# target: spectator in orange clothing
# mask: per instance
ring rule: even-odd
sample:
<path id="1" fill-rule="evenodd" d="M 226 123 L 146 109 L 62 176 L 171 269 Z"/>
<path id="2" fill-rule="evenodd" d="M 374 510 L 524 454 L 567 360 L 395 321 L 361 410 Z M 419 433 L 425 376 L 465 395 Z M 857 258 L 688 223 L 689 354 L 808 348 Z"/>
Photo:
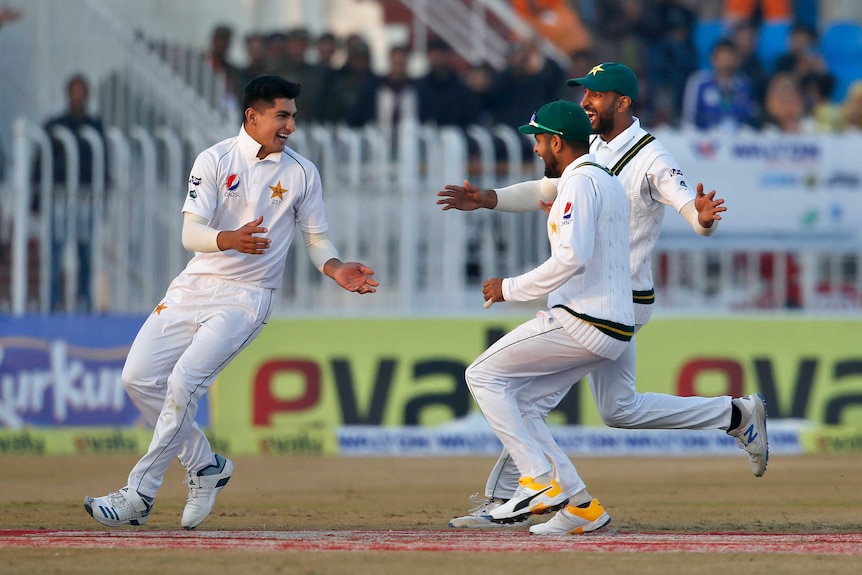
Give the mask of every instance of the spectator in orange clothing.
<path id="1" fill-rule="evenodd" d="M 548 39 L 564 53 L 570 55 L 575 52 L 589 49 L 591 45 L 591 38 L 578 13 L 570 7 L 566 0 L 512 0 L 512 6 L 521 18 L 528 23 L 542 36 Z"/>
<path id="2" fill-rule="evenodd" d="M 731 25 L 741 20 L 751 20 L 755 15 L 756 11 L 759 5 L 762 20 L 766 22 L 790 22 L 793 18 L 793 4 L 791 0 L 725 0 L 724 9 L 725 20 Z"/>

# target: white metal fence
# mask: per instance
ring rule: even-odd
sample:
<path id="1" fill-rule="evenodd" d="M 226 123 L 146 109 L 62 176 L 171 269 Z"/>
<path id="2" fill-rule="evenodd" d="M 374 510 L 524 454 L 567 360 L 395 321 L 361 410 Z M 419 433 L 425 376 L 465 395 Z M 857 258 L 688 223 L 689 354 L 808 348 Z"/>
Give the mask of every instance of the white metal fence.
<path id="1" fill-rule="evenodd" d="M 440 211 L 434 194 L 447 183 L 461 183 L 466 177 L 486 188 L 538 177 L 541 163 L 521 164 L 520 135 L 510 128 L 457 130 L 404 125 L 395 151 L 375 128 L 355 130 L 310 125 L 291 136 L 291 146 L 317 163 L 323 180 L 331 236 L 344 259 L 361 260 L 375 269 L 382 287 L 374 297 L 359 297 L 345 292 L 312 268 L 299 241 L 290 253 L 277 314 L 355 315 L 458 314 L 481 311 L 481 284 L 488 276 L 520 273 L 542 261 L 548 252 L 543 213 L 506 214 L 483 210 L 468 213 Z M 61 129 L 51 134 L 21 118 L 14 125 L 13 172 L 0 189 L 0 255 L 8 272 L 0 278 L 0 311 L 19 313 L 52 311 L 52 289 L 65 277 L 54 309 L 80 313 L 90 298 L 93 312 L 134 313 L 149 311 L 190 256 L 181 248 L 181 211 L 189 168 L 196 154 L 210 144 L 193 135 L 164 128 L 154 130 L 106 128 L 105 143 L 94 133 L 82 134 L 94 155 L 92 185 L 84 186 L 74 174 L 58 185 L 51 181 L 51 137 L 60 140 L 69 174 L 77 173 L 77 149 L 74 135 Z M 728 241 L 736 232 L 731 210 L 715 238 L 701 239 L 693 234 L 662 242 L 654 258 L 658 310 L 714 314 L 760 310 L 862 310 L 859 242 L 853 238 L 822 242 Z M 852 201 L 843 208 L 856 218 L 859 189 L 844 191 Z M 759 218 L 777 218 L 780 229 L 787 229 L 774 205 Z M 83 298 L 76 278 L 87 273 L 89 298 Z M 510 305 L 492 309 L 492 314 L 523 309 Z M 39 212 L 32 211 L 33 196 L 39 196 Z M 670 210 L 665 221 L 682 220 Z M 468 160 L 469 144 L 476 153 Z"/>

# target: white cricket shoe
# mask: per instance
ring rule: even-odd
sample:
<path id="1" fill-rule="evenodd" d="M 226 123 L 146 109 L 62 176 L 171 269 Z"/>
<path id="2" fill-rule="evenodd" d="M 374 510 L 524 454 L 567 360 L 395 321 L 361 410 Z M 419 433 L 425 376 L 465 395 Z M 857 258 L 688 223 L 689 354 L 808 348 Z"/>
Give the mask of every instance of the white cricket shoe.
<path id="1" fill-rule="evenodd" d="M 491 521 L 489 513 L 494 509 L 505 503 L 507 500 L 501 498 L 487 497 L 479 497 L 477 493 L 469 497 L 474 506 L 468 514 L 464 516 L 454 518 L 449 521 L 449 526 L 455 528 L 480 529 L 501 529 L 523 527 L 530 525 L 531 521 L 530 517 L 507 524 L 499 523 Z"/>
<path id="2" fill-rule="evenodd" d="M 152 500 L 148 501 L 135 491 L 123 486 L 119 491 L 110 493 L 105 496 L 95 498 L 88 496 L 84 499 L 84 507 L 90 516 L 104 525 L 113 527 L 127 524 L 138 526 L 145 524 L 149 517 L 153 504 Z"/>
<path id="3" fill-rule="evenodd" d="M 587 508 L 582 508 L 571 505 L 567 505 L 548 521 L 530 527 L 530 533 L 537 535 L 574 535 L 588 533 L 602 528 L 610 522 L 611 518 L 599 501 L 594 497 Z"/>
<path id="4" fill-rule="evenodd" d="M 216 463 L 200 470 L 196 474 L 189 473 L 185 481 L 190 486 L 181 522 L 182 527 L 186 529 L 193 529 L 200 525 L 213 510 L 218 493 L 229 481 L 234 471 L 233 461 L 215 453 Z"/>
<path id="5" fill-rule="evenodd" d="M 489 515 L 492 521 L 503 523 L 510 523 L 528 518 L 532 514 L 544 514 L 561 508 L 568 503 L 568 498 L 564 496 L 559 484 L 553 478 L 549 484 L 536 483 L 532 477 L 523 476 L 519 480 L 519 485 L 512 499 L 490 511 Z"/>
<path id="6" fill-rule="evenodd" d="M 769 455 L 766 423 L 767 413 L 764 399 L 759 393 L 734 399 L 733 403 L 739 408 L 742 415 L 740 426 L 733 430 L 728 430 L 728 434 L 736 438 L 738 445 L 748 453 L 752 473 L 757 477 L 763 476 L 766 470 Z"/>

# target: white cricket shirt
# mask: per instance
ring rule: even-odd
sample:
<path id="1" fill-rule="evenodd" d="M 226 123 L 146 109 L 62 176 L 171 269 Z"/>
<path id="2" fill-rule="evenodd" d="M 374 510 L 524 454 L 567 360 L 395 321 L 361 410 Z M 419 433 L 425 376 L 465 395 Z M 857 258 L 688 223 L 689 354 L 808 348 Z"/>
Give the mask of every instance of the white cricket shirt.
<path id="1" fill-rule="evenodd" d="M 551 249 L 550 258 L 528 273 L 503 280 L 503 296 L 506 301 L 526 301 L 548 295 L 548 306 L 556 309 L 554 314 L 570 334 L 593 353 L 615 359 L 631 339 L 634 321 L 629 263 L 629 239 L 628 235 L 629 203 L 619 180 L 600 167 L 590 164 L 596 160 L 591 154 L 585 154 L 571 163 L 564 169 L 557 186 L 558 192 L 547 221 L 547 231 Z"/>
<path id="2" fill-rule="evenodd" d="M 264 220 L 260 226 L 269 229 L 264 235 L 273 241 L 264 254 L 254 255 L 231 250 L 208 253 L 196 253 L 181 274 L 210 275 L 226 279 L 247 282 L 260 287 L 271 288 L 281 287 L 286 258 L 296 228 L 309 233 L 322 233 L 328 229 L 325 213 L 319 172 L 313 163 L 290 149 L 258 159 L 257 154 L 261 146 L 242 127 L 238 136 L 219 142 L 199 154 L 190 173 L 189 188 L 182 210 L 208 219 L 210 227 L 223 231 L 237 229 L 261 216 Z"/>
<path id="3" fill-rule="evenodd" d="M 651 292 L 654 288 L 651 261 L 651 255 L 660 234 L 665 205 L 669 205 L 679 212 L 685 204 L 695 199 L 695 191 L 687 185 L 681 167 L 660 142 L 654 140 L 645 146 L 627 162 L 618 175 L 629 198 L 631 208 L 630 231 L 630 261 L 632 276 L 632 289 L 636 292 Z M 611 168 L 647 133 L 641 126 L 638 118 L 634 118 L 633 124 L 609 142 L 605 142 L 598 136 L 592 138 L 590 150 L 596 156 L 597 162 Z M 651 315 L 653 306 L 635 303 L 635 320 L 638 325 L 647 324 Z"/>

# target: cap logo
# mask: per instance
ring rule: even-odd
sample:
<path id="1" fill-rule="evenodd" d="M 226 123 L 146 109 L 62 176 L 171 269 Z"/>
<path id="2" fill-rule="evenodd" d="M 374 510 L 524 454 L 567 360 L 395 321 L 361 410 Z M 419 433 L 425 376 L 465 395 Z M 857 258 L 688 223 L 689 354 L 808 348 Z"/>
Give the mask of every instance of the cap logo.
<path id="1" fill-rule="evenodd" d="M 595 75 L 599 72 L 603 72 L 604 70 L 601 63 L 598 65 L 594 66 L 591 70 L 588 75 Z"/>

